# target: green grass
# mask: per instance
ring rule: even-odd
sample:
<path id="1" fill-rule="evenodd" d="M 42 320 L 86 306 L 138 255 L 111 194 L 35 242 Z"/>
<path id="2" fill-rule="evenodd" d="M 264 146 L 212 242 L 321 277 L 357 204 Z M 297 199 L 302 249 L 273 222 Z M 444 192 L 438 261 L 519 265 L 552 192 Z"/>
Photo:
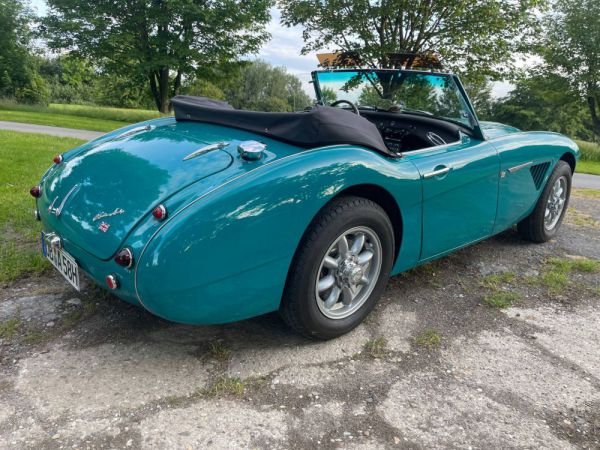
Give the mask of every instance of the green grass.
<path id="1" fill-rule="evenodd" d="M 1 323 L 0 324 L 0 339 L 5 339 L 9 341 L 13 338 L 17 331 L 17 330 L 21 324 L 19 320 L 15 318 L 13 318 Z"/>
<path id="2" fill-rule="evenodd" d="M 510 306 L 515 302 L 521 299 L 521 295 L 515 292 L 497 291 L 492 293 L 485 296 L 484 297 L 483 301 L 490 306 L 497 308 L 506 308 Z"/>
<path id="3" fill-rule="evenodd" d="M 575 197 L 585 198 L 592 199 L 599 199 L 600 201 L 600 190 L 587 188 L 573 188 L 572 191 L 572 195 Z"/>
<path id="4" fill-rule="evenodd" d="M 576 172 L 600 175 L 600 145 L 596 143 L 583 141 L 576 141 L 581 151 L 581 160 L 577 163 Z"/>
<path id="5" fill-rule="evenodd" d="M 546 263 L 543 271 L 539 276 L 539 283 L 546 287 L 551 294 L 561 294 L 571 283 L 569 274 L 574 271 L 589 273 L 594 273 L 600 271 L 600 261 L 584 258 L 550 258 Z"/>
<path id="6" fill-rule="evenodd" d="M 385 356 L 387 352 L 385 348 L 387 343 L 384 337 L 377 337 L 379 338 L 372 339 L 367 341 L 364 346 L 364 351 L 372 357 L 376 358 Z"/>
<path id="7" fill-rule="evenodd" d="M 35 124 L 99 131 L 110 131 L 134 123 L 160 117 L 158 111 L 144 110 L 136 110 L 94 106 L 59 104 L 51 104 L 47 107 L 28 105 L 23 105 L 4 100 L 0 104 L 0 120 L 12 121 Z"/>
<path id="8" fill-rule="evenodd" d="M 429 349 L 437 347 L 441 344 L 442 339 L 440 334 L 434 330 L 425 330 L 414 338 L 414 341 L 417 346 L 429 348 Z"/>
<path id="9" fill-rule="evenodd" d="M 33 213 L 34 202 L 29 193 L 30 187 L 38 183 L 45 170 L 52 164 L 51 159 L 56 154 L 79 145 L 84 142 L 76 139 L 54 137 L 45 135 L 21 133 L 0 130 L 0 199 L 0 284 L 13 281 L 25 275 L 39 274 L 49 266 L 40 253 L 38 244 L 39 234 L 41 230 L 39 222 L 35 221 Z"/>
<path id="10" fill-rule="evenodd" d="M 503 272 L 505 273 L 488 275 L 482 279 L 481 284 L 484 287 L 491 289 L 497 290 L 503 284 L 511 283 L 515 278 L 515 274 L 511 272 Z"/>
<path id="11" fill-rule="evenodd" d="M 227 396 L 242 397 L 245 390 L 245 384 L 240 378 L 221 377 L 208 387 L 199 389 L 197 393 L 202 396 L 209 397 L 220 397 Z"/>
<path id="12" fill-rule="evenodd" d="M 577 173 L 583 173 L 595 175 L 600 175 L 600 162 L 590 161 L 581 161 L 581 160 L 577 163 L 576 170 Z"/>
<path id="13" fill-rule="evenodd" d="M 215 359 L 220 361 L 224 361 L 228 359 L 231 351 L 227 346 L 220 341 L 212 341 L 209 345 L 209 353 L 211 357 Z"/>

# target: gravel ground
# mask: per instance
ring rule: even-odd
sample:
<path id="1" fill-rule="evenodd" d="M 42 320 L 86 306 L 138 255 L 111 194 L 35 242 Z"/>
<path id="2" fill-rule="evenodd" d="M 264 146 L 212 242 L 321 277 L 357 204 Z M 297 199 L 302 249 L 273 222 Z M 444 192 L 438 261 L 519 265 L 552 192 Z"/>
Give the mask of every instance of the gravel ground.
<path id="1" fill-rule="evenodd" d="M 541 245 L 526 243 L 512 230 L 428 265 L 393 278 L 376 310 L 354 332 L 331 342 L 310 342 L 290 333 L 275 314 L 224 326 L 192 327 L 164 322 L 91 286 L 79 295 L 52 273 L 45 279 L 23 280 L 0 291 L 0 448 L 338 448 L 361 449 L 396 448 L 600 448 L 600 272 L 582 270 L 581 257 L 600 260 L 600 198 L 574 197 L 568 219 L 556 241 Z M 487 304 L 495 299 L 511 299 L 512 305 L 501 309 Z M 567 271 L 557 276 L 556 267 L 568 267 Z M 548 260 L 560 257 L 560 264 Z"/>

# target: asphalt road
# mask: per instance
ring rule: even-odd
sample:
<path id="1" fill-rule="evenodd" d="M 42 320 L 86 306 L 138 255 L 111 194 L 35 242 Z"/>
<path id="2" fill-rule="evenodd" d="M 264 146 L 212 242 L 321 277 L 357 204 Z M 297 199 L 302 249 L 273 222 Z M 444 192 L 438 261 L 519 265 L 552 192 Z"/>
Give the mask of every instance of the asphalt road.
<path id="1" fill-rule="evenodd" d="M 68 137 L 86 140 L 92 140 L 106 133 L 93 131 L 50 126 L 32 124 L 8 121 L 0 121 L 0 130 L 7 130 L 30 133 L 45 134 L 62 137 Z"/>
<path id="2" fill-rule="evenodd" d="M 92 140 L 106 133 L 93 131 L 49 126 L 22 123 L 7 121 L 0 121 L 0 129 L 32 133 L 46 134 L 65 137 L 71 137 L 86 140 Z M 600 189 L 600 176 L 576 173 L 573 182 L 573 186 L 579 188 L 585 188 Z"/>

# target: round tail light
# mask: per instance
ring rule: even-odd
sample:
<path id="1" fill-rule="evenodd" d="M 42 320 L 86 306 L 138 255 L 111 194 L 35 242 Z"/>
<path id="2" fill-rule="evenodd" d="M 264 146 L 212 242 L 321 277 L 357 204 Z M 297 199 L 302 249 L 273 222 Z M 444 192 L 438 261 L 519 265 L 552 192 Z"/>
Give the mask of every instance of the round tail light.
<path id="1" fill-rule="evenodd" d="M 117 264 L 126 268 L 130 268 L 133 264 L 133 256 L 132 251 L 128 248 L 124 248 L 118 252 L 114 259 Z"/>
<path id="2" fill-rule="evenodd" d="M 63 160 L 63 156 L 59 154 L 59 155 L 54 156 L 53 161 L 56 164 L 60 164 Z"/>
<path id="3" fill-rule="evenodd" d="M 30 189 L 30 194 L 35 198 L 37 198 L 41 197 L 41 187 L 39 186 L 35 186 Z"/>
<path id="4" fill-rule="evenodd" d="M 111 275 L 106 276 L 106 283 L 108 288 L 112 290 L 114 290 L 118 288 L 118 282 L 115 276 L 111 274 Z"/>
<path id="5" fill-rule="evenodd" d="M 152 214 L 157 220 L 161 221 L 167 218 L 167 211 L 165 206 L 161 204 L 156 207 L 152 212 Z"/>

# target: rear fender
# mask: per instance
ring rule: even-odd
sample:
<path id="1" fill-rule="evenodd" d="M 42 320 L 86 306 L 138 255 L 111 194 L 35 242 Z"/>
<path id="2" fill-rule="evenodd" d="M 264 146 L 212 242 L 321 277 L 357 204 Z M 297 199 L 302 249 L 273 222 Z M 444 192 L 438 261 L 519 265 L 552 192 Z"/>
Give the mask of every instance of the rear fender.
<path id="1" fill-rule="evenodd" d="M 195 324 L 223 323 L 247 318 L 278 309 L 291 261 L 303 234 L 314 217 L 323 206 L 340 192 L 355 185 L 370 184 L 381 186 L 394 196 L 403 215 L 403 239 L 396 269 L 416 264 L 420 247 L 421 192 L 418 172 L 410 161 L 389 159 L 368 150 L 349 146 L 335 146 L 301 152 L 258 167 L 202 196 L 178 211 L 154 234 L 141 253 L 135 276 L 136 292 L 141 303 L 154 314 L 174 321 Z"/>

